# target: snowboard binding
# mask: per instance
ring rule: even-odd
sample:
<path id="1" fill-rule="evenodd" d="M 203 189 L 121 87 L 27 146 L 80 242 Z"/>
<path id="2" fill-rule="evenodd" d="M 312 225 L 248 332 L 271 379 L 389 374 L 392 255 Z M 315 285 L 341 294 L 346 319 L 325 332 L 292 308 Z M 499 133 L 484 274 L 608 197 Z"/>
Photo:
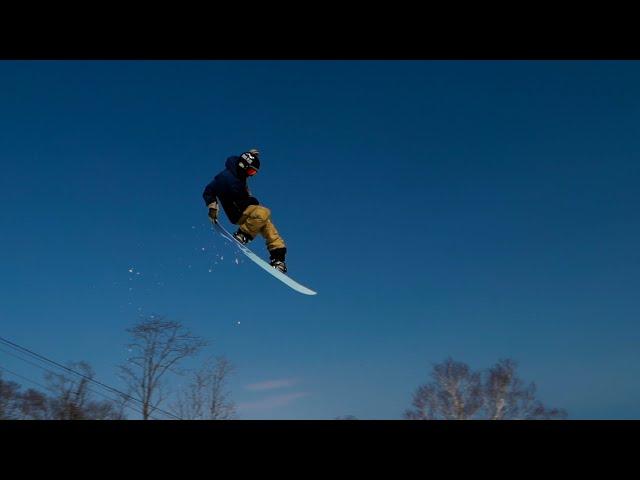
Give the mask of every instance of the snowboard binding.
<path id="1" fill-rule="evenodd" d="M 285 263 L 284 261 L 272 259 L 270 262 L 270 265 L 278 270 L 283 273 L 287 273 L 287 268 Z"/>
<path id="2" fill-rule="evenodd" d="M 270 251 L 270 265 L 278 270 L 283 273 L 287 273 L 287 268 L 285 263 L 286 247 L 274 249 Z"/>
<path id="3" fill-rule="evenodd" d="M 233 235 L 234 238 L 244 245 L 245 245 L 250 242 L 253 238 L 241 230 L 239 228 Z"/>

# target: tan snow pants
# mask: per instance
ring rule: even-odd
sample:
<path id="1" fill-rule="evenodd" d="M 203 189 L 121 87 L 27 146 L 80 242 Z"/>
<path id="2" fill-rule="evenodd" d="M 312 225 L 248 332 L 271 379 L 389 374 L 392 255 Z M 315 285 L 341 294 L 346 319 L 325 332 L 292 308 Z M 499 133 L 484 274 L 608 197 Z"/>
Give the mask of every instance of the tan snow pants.
<path id="1" fill-rule="evenodd" d="M 284 248 L 286 245 L 271 221 L 271 212 L 268 208 L 258 205 L 249 205 L 244 211 L 237 224 L 242 231 L 254 238 L 260 233 L 265 239 L 266 245 L 269 251 L 279 248 Z"/>

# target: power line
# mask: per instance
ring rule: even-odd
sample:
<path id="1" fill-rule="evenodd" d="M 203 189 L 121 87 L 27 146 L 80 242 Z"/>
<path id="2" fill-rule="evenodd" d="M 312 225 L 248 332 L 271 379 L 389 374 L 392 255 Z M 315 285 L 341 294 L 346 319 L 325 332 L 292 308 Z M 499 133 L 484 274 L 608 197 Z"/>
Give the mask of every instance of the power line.
<path id="1" fill-rule="evenodd" d="M 142 401 L 115 388 L 98 381 L 73 369 L 60 364 L 41 355 L 6 339 L 0 336 L 0 342 L 1 342 L 16 350 L 27 353 L 29 355 L 39 360 L 44 361 L 64 370 L 79 376 L 106 389 L 116 393 L 127 399 L 133 400 L 143 405 Z M 177 419 L 181 419 L 174 415 L 161 409 L 157 408 L 155 409 Z M 125 404 L 129 408 L 133 409 L 139 413 L 143 412 Z M 149 415 L 150 418 L 157 419 L 153 416 Z M 99 393 L 92 390 L 95 393 Z M 24 361 L 28 360 L 22 359 Z"/>
<path id="2" fill-rule="evenodd" d="M 10 352 L 0 347 L 0 351 L 19 359 L 27 363 L 43 370 L 53 375 L 61 375 L 41 365 L 39 365 L 27 359 L 23 358 L 17 354 Z M 89 387 L 86 387 L 88 391 L 100 396 L 112 402 L 116 402 L 117 401 L 102 392 L 93 389 Z M 57 393 L 54 390 L 37 382 L 28 379 L 24 377 L 20 377 L 43 388 L 53 393 Z M 123 406 L 132 410 L 139 414 L 143 414 L 142 410 L 140 410 L 134 406 L 123 403 Z M 8 372 L 14 375 L 19 376 L 19 375 L 13 372 Z M 157 419 L 150 415 L 149 415 L 153 420 Z"/>
<path id="3" fill-rule="evenodd" d="M 50 359 L 8 340 L 0 336 L 0 342 L 1 342 L 10 347 L 25 352 L 29 355 L 40 360 L 44 361 L 64 370 L 79 376 L 106 389 L 119 394 L 124 397 L 144 405 L 144 402 L 134 397 L 115 388 L 93 379 L 83 374 Z M 178 420 L 181 420 L 181 418 L 173 414 L 158 407 L 153 408 L 166 415 Z"/>
<path id="4" fill-rule="evenodd" d="M 7 372 L 26 381 L 36 385 L 46 390 L 50 390 L 49 388 L 35 381 L 16 373 L 4 367 L 0 366 L 0 370 L 6 371 Z"/>
<path id="5" fill-rule="evenodd" d="M 29 355 L 42 361 L 44 361 L 64 370 L 79 376 L 106 389 L 119 394 L 123 397 L 134 401 L 143 404 L 142 401 L 115 388 L 105 384 L 61 364 L 8 340 L 0 336 L 0 341 L 12 348 L 25 352 Z M 154 409 L 176 419 L 181 419 L 181 418 L 159 408 Z"/>

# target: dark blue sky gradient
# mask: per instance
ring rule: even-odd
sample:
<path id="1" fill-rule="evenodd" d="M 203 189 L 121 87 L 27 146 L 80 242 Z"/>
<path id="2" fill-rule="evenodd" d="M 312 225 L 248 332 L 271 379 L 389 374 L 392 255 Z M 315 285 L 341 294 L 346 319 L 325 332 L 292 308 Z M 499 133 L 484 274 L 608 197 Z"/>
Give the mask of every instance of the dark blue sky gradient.
<path id="1" fill-rule="evenodd" d="M 127 329 L 142 314 L 164 314 L 213 342 L 207 352 L 226 355 L 238 368 L 230 386 L 243 418 L 328 418 L 350 414 L 363 418 L 398 418 L 410 404 L 412 391 L 426 380 L 431 364 L 450 356 L 482 369 L 507 356 L 519 361 L 522 378 L 536 382 L 543 401 L 568 410 L 572 418 L 640 418 L 640 252 L 640 62 L 580 61 L 335 61 L 122 61 L 18 62 L 0 61 L 0 235 L 1 241 L 0 335 L 59 361 L 86 360 L 94 366 L 100 380 L 119 386 L 114 367 L 126 358 Z M 210 228 L 201 195 L 204 186 L 222 167 L 227 156 L 254 147 L 261 149 L 262 170 L 249 184 L 255 196 L 273 211 L 274 221 L 288 243 L 290 276 L 320 292 L 315 298 L 295 293 L 231 250 Z M 39 381 L 41 372 L 0 352 L 0 363 Z M 288 386 L 255 391 L 247 385 L 285 379 Z M 266 254 L 260 240 L 252 248 Z"/>

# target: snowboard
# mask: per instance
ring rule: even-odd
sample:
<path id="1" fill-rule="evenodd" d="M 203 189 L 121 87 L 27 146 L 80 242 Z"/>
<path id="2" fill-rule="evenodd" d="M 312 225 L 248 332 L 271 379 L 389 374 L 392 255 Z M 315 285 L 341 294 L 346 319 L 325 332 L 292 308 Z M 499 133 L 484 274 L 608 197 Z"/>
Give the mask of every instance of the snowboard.
<path id="1" fill-rule="evenodd" d="M 298 292 L 307 295 L 316 295 L 316 292 L 302 285 L 272 266 L 253 252 L 246 246 L 233 237 L 217 220 L 213 225 L 216 231 L 226 239 L 236 245 L 241 252 L 263 269 L 288 286 Z"/>

